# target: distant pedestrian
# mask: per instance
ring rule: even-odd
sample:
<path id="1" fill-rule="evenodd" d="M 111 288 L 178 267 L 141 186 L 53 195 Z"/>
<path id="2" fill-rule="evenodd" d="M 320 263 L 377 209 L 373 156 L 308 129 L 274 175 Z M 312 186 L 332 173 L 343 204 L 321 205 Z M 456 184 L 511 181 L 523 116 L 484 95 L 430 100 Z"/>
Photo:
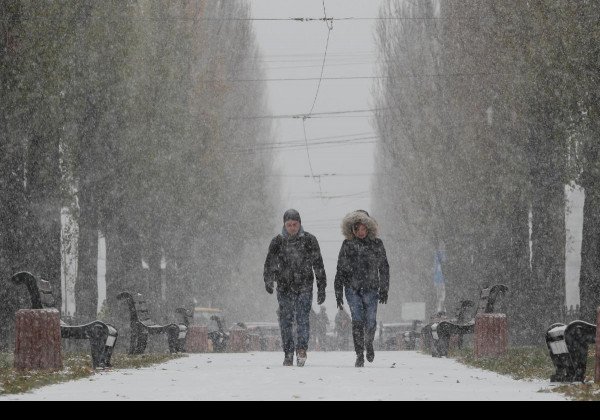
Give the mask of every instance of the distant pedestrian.
<path id="1" fill-rule="evenodd" d="M 352 321 L 350 316 L 343 307 L 338 310 L 335 319 L 335 329 L 334 327 L 338 348 L 339 350 L 344 351 L 348 351 L 349 347 L 349 341 L 352 329 Z"/>
<path id="2" fill-rule="evenodd" d="M 378 237 L 378 226 L 375 220 L 371 218 L 367 212 L 360 210 L 348 214 L 344 219 L 342 225 L 342 231 L 346 239 L 343 243 L 339 254 L 335 282 L 335 292 L 338 308 L 343 308 L 343 298 L 344 292 L 351 312 L 352 320 L 352 332 L 355 350 L 357 356 L 355 366 L 363 368 L 365 348 L 367 360 L 372 363 L 375 357 L 373 342 L 377 327 L 377 314 L 378 302 L 385 305 L 388 299 L 389 281 L 389 266 L 383 242 Z"/>
<path id="3" fill-rule="evenodd" d="M 307 232 L 303 229 L 299 212 L 293 209 L 285 212 L 283 219 L 284 226 L 281 234 L 276 236 L 271 242 L 264 266 L 264 276 L 265 288 L 270 295 L 274 292 L 274 284 L 277 283 L 277 296 L 279 304 L 279 319 L 284 355 L 284 366 L 292 366 L 295 350 L 299 367 L 304 366 L 307 358 L 307 352 L 310 333 L 309 313 L 312 307 L 313 293 L 313 285 L 316 277 L 317 289 L 317 301 L 319 305 L 325 302 L 326 294 L 326 275 L 319 245 L 316 237 Z M 295 336 L 293 331 L 294 320 L 298 331 Z"/>
<path id="4" fill-rule="evenodd" d="M 317 322 L 317 336 L 319 349 L 322 351 L 327 351 L 327 333 L 330 323 L 329 317 L 326 312 L 326 308 L 323 306 L 321 306 L 320 311 L 318 315 Z"/>

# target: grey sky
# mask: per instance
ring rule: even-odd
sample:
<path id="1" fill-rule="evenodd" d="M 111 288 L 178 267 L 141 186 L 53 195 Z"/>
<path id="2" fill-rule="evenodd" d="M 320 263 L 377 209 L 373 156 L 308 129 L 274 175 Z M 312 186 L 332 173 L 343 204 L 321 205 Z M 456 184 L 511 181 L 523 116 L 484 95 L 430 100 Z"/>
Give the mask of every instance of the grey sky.
<path id="1" fill-rule="evenodd" d="M 288 208 L 296 208 L 301 212 L 305 229 L 316 235 L 320 242 L 328 276 L 328 297 L 326 306 L 330 315 L 335 314 L 335 300 L 333 296 L 333 282 L 337 257 L 342 240 L 340 225 L 342 217 L 351 210 L 360 209 L 371 210 L 371 175 L 373 171 L 374 132 L 369 114 L 364 113 L 351 116 L 345 115 L 334 118 L 309 119 L 305 122 L 308 140 L 328 138 L 322 141 L 336 141 L 351 138 L 362 144 L 342 144 L 314 145 L 309 148 L 310 164 L 305 147 L 278 151 L 277 168 L 282 179 L 283 199 L 279 208 L 281 215 Z M 255 29 L 264 59 L 268 78 L 319 78 L 329 29 L 324 22 L 255 21 Z M 375 20 L 333 22 L 324 74 L 325 78 L 375 75 L 377 54 L 373 36 Z M 372 109 L 372 79 L 323 80 L 313 113 Z M 268 82 L 270 105 L 273 114 L 308 114 L 317 93 L 318 81 Z M 254 18 L 324 17 L 322 0 L 251 0 Z M 377 17 L 380 0 L 324 0 L 328 17 Z M 275 120 L 275 141 L 296 142 L 305 140 L 302 120 Z M 311 165 L 314 174 L 338 174 L 346 176 L 322 177 L 320 184 L 313 179 L 300 177 L 311 173 Z"/>

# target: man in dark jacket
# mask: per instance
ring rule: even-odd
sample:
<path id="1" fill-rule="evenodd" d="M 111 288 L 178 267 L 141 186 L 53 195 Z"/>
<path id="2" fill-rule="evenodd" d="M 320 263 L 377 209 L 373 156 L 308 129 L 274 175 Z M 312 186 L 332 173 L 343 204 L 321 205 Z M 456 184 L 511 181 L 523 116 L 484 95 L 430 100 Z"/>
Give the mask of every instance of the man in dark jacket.
<path id="1" fill-rule="evenodd" d="M 313 292 L 313 284 L 316 276 L 318 293 L 317 304 L 321 304 L 325 302 L 326 276 L 319 245 L 316 237 L 303 230 L 300 215 L 296 210 L 288 210 L 284 215 L 284 227 L 281 234 L 275 237 L 271 242 L 264 268 L 264 277 L 265 287 L 268 293 L 272 294 L 274 290 L 274 283 L 277 283 L 277 296 L 279 304 L 279 320 L 285 357 L 283 366 L 292 366 L 294 353 L 296 350 L 297 362 L 298 366 L 303 367 L 306 360 L 310 332 L 309 315 L 312 306 Z M 295 319 L 297 327 L 297 338 L 293 334 L 292 327 Z"/>
<path id="2" fill-rule="evenodd" d="M 368 362 L 373 362 L 374 358 L 373 342 L 377 326 L 377 309 L 378 303 L 387 304 L 389 285 L 389 266 L 383 242 L 378 237 L 378 227 L 376 221 L 369 216 L 367 212 L 361 210 L 349 214 L 343 219 L 342 230 L 346 238 L 340 250 L 334 287 L 338 308 L 342 309 L 344 292 L 351 311 L 352 321 L 352 334 L 357 357 L 355 367 L 363 367 L 365 347 Z"/>

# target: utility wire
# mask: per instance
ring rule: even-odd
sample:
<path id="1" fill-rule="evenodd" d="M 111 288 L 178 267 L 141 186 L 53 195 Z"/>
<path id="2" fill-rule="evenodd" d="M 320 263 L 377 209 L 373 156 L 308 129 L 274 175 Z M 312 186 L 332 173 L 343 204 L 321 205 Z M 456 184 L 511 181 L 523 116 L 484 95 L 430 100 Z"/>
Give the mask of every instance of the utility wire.
<path id="1" fill-rule="evenodd" d="M 326 25 L 328 30 L 326 44 L 321 68 L 321 72 L 314 100 L 310 110 L 308 114 L 310 116 L 314 110 L 316 104 L 320 89 L 323 79 L 326 62 L 331 33 L 333 29 L 333 23 L 327 21 L 327 15 L 325 3 L 325 0 L 322 0 L 323 5 L 324 17 Z"/>
<path id="2" fill-rule="evenodd" d="M 307 115 L 302 120 L 303 129 L 307 154 L 311 173 L 315 181 L 310 154 L 309 146 L 308 141 L 308 137 L 306 131 L 306 121 L 312 114 L 314 110 L 318 97 L 323 79 L 324 71 L 326 63 L 329 44 L 330 39 L 333 28 L 333 22 L 328 22 L 326 9 L 325 0 L 322 0 L 324 16 L 324 21 L 328 29 L 327 36 L 320 77 L 318 83 L 316 93 L 310 110 Z M 320 194 L 322 195 L 322 190 L 320 177 L 317 182 L 319 187 Z"/>
<path id="3" fill-rule="evenodd" d="M 493 16 L 467 17 L 454 16 L 452 17 L 351 17 L 342 17 L 338 18 L 332 17 L 323 18 L 305 17 L 269 18 L 239 18 L 235 17 L 227 18 L 213 18 L 209 17 L 199 18 L 196 16 L 173 16 L 153 17 L 131 16 L 120 15 L 122 16 L 90 16 L 90 19 L 110 21 L 113 22 L 119 19 L 123 19 L 131 21 L 188 21 L 192 22 L 211 21 L 219 22 L 230 21 L 292 22 L 305 23 L 317 23 L 324 22 L 328 24 L 335 22 L 360 21 L 417 21 L 421 22 L 428 21 L 480 21 L 486 19 L 498 19 Z M 57 16 L 45 15 L 31 15 L 23 14 L 18 17 L 22 20 L 47 19 L 55 19 Z"/>
<path id="4" fill-rule="evenodd" d="M 328 144 L 345 143 L 358 141 L 371 140 L 377 139 L 379 137 L 376 135 L 371 135 L 369 136 L 365 136 L 357 137 L 359 136 L 349 137 L 342 136 L 328 137 L 324 137 L 320 139 L 311 139 L 309 143 L 311 146 Z M 304 146 L 305 142 L 303 139 L 298 141 L 276 142 L 268 143 L 270 142 L 257 142 L 251 145 L 257 148 L 274 148 L 299 147 Z"/>
<path id="5" fill-rule="evenodd" d="M 328 147 L 370 144 L 376 143 L 380 137 L 370 131 L 364 133 L 349 134 L 334 136 L 329 136 L 309 139 L 309 145 L 312 147 Z M 225 151 L 228 153 L 251 153 L 263 151 L 293 150 L 305 147 L 306 139 L 294 140 L 271 142 L 257 142 L 246 146 L 241 144 Z M 314 177 L 318 177 L 322 175 L 314 175 Z M 305 177 L 310 178 L 311 174 Z"/>
<path id="6" fill-rule="evenodd" d="M 314 113 L 310 116 L 303 114 L 290 114 L 274 115 L 252 116 L 231 117 L 230 119 L 304 119 L 315 118 L 319 116 L 331 116 L 349 114 L 353 114 L 370 113 L 389 110 L 394 108 L 376 108 L 374 109 L 354 110 L 340 111 L 328 112 Z"/>
<path id="7" fill-rule="evenodd" d="M 386 76 L 351 76 L 347 77 L 318 77 L 296 78 L 273 78 L 251 79 L 225 79 L 219 80 L 217 79 L 199 80 L 199 82 L 204 83 L 232 83 L 255 82 L 279 82 L 300 81 L 304 81 L 308 82 L 312 81 L 335 80 L 344 80 L 367 79 L 386 79 L 391 78 Z"/>
<path id="8" fill-rule="evenodd" d="M 343 174 L 332 173 L 330 174 L 319 174 L 313 176 L 322 177 L 370 177 L 378 175 L 390 175 L 392 174 L 370 173 Z M 308 178 L 312 175 L 304 174 L 306 175 L 271 175 L 272 177 L 287 178 Z"/>
<path id="9" fill-rule="evenodd" d="M 371 131 L 367 132 L 364 132 L 352 134 L 345 134 L 341 135 L 320 137 L 316 138 L 310 139 L 311 142 L 315 141 L 314 142 L 326 140 L 340 139 L 342 138 L 347 139 L 359 137 L 363 138 L 367 136 L 375 136 L 376 134 Z M 281 145 L 285 145 L 295 143 L 303 143 L 305 139 L 299 139 L 297 140 L 292 140 L 269 142 L 258 142 L 253 144 L 260 146 Z"/>
<path id="10" fill-rule="evenodd" d="M 308 139 L 306 131 L 306 118 L 303 118 L 302 121 L 303 129 L 305 140 L 306 146 L 306 150 L 309 164 L 310 172 L 314 180 L 314 173 L 311 160 L 308 143 Z M 320 179 L 319 179 L 317 183 L 319 187 L 319 192 L 322 197 L 322 189 Z"/>
<path id="11" fill-rule="evenodd" d="M 373 191 L 360 191 L 362 192 L 348 194 L 336 195 L 328 195 L 324 196 L 316 194 L 297 194 L 289 196 L 290 199 L 324 199 L 331 200 L 336 199 L 349 198 L 364 197 L 370 195 Z"/>
<path id="12" fill-rule="evenodd" d="M 224 151 L 224 153 L 237 154 L 254 154 L 266 152 L 291 152 L 303 149 L 306 150 L 306 148 L 303 144 L 303 146 L 298 146 L 287 148 L 262 148 L 242 150 L 234 150 Z M 328 148 L 343 148 L 347 149 L 353 147 L 364 145 L 375 144 L 379 142 L 376 140 L 369 140 L 371 141 L 343 142 L 345 143 L 339 142 L 340 143 L 327 144 L 312 146 L 310 147 L 323 149 Z M 320 178 L 316 175 L 312 178 L 316 179 Z"/>
<path id="13" fill-rule="evenodd" d="M 288 66 L 268 67 L 272 70 L 282 70 L 308 68 L 312 68 L 321 67 L 320 63 L 319 65 L 305 65 L 297 66 L 299 65 L 293 66 L 295 65 Z M 328 64 L 328 67 L 341 67 L 367 65 L 371 65 L 374 63 L 368 62 L 363 62 L 361 63 L 356 62 L 352 63 L 346 63 L 332 64 Z"/>
<path id="14" fill-rule="evenodd" d="M 310 167 L 310 172 L 313 176 L 313 178 L 319 186 L 319 191 L 322 196 L 324 191 L 321 187 L 321 177 L 317 180 L 314 176 L 311 159 L 310 158 L 310 150 L 308 146 L 308 137 L 306 134 L 306 119 L 310 117 L 315 109 L 319 95 L 319 91 L 321 90 L 321 84 L 323 81 L 323 75 L 325 72 L 325 64 L 327 61 L 327 52 L 329 49 L 329 41 L 331 38 L 331 32 L 333 29 L 333 22 L 327 21 L 327 10 L 325 7 L 325 0 L 322 0 L 323 4 L 323 17 L 325 24 L 327 27 L 327 40 L 325 43 L 325 51 L 323 54 L 323 62 L 321 65 L 321 75 L 319 78 L 319 82 L 317 85 L 317 91 L 310 110 L 302 119 L 302 129 L 304 132 L 304 139 L 306 146 L 306 154 L 308 157 L 308 163 Z"/>
<path id="15" fill-rule="evenodd" d="M 250 79 L 213 79 L 199 80 L 200 83 L 233 83 L 256 82 L 284 82 L 307 81 L 340 80 L 390 80 L 413 79 L 468 77 L 483 77 L 487 76 L 491 77 L 510 76 L 518 76 L 517 74 L 511 73 L 489 73 L 481 72 L 479 73 L 458 73 L 440 74 L 418 75 L 386 76 L 348 76 L 328 77 L 316 78 L 318 77 L 296 78 L 272 78 Z"/>
<path id="16" fill-rule="evenodd" d="M 345 147 L 366 144 L 372 144 L 377 143 L 378 137 L 375 137 L 340 140 L 336 140 L 321 142 L 310 143 L 309 147 L 335 147 L 340 146 Z M 228 150 L 227 152 L 236 153 L 256 152 L 263 151 L 291 151 L 307 147 L 304 142 L 301 144 L 280 145 L 274 146 L 262 146 L 246 148 L 240 148 Z"/>

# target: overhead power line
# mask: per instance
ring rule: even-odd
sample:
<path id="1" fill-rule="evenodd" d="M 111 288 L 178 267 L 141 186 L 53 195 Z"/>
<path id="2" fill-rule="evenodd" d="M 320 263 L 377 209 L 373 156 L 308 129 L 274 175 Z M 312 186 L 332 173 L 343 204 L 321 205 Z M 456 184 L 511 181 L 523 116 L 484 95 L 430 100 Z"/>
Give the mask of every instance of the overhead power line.
<path id="1" fill-rule="evenodd" d="M 232 117 L 229 119 L 240 119 L 244 120 L 261 119 L 307 119 L 320 117 L 325 116 L 335 116 L 351 114 L 356 114 L 371 113 L 381 111 L 389 110 L 395 108 L 374 108 L 376 109 L 353 110 L 342 111 L 326 112 L 314 113 L 310 115 L 304 114 L 292 114 L 272 115 L 252 116 L 248 116 Z"/>
<path id="2" fill-rule="evenodd" d="M 320 63 L 319 65 L 294 65 L 286 66 L 268 67 L 272 70 L 285 70 L 292 69 L 294 70 L 304 68 L 314 68 L 321 67 Z M 348 63 L 328 64 L 328 67 L 344 67 L 366 65 L 370 66 L 374 64 L 371 62 L 361 62 L 363 63 L 355 62 L 350 62 Z"/>
<path id="3" fill-rule="evenodd" d="M 312 114 L 316 105 L 320 90 L 323 79 L 329 45 L 332 29 L 333 31 L 333 22 L 328 19 L 326 9 L 325 0 L 322 0 L 323 10 L 324 16 L 323 20 L 327 27 L 327 36 L 321 69 L 321 71 L 314 99 L 308 115 L 304 116 L 302 119 L 303 130 L 307 155 L 311 174 L 314 174 L 312 164 L 310 153 L 307 133 L 306 128 L 306 121 Z M 315 178 L 313 175 L 313 179 L 318 185 L 321 196 L 322 194 L 321 178 Z"/>
<path id="4" fill-rule="evenodd" d="M 388 78 L 390 77 L 378 76 L 346 76 L 344 77 L 318 77 L 296 78 L 272 78 L 250 79 L 227 79 L 217 80 L 219 79 L 200 80 L 200 82 L 211 83 L 230 83 L 253 82 L 278 82 L 301 81 L 305 81 L 307 82 L 311 81 L 336 80 L 345 80 L 368 79 L 377 79 Z"/>
<path id="5" fill-rule="evenodd" d="M 310 148 L 319 147 L 351 146 L 366 144 L 372 144 L 377 142 L 378 138 L 376 135 L 372 137 L 368 137 L 351 139 L 344 139 L 309 143 Z M 247 152 L 279 150 L 294 150 L 304 148 L 306 147 L 305 143 L 303 142 L 299 144 L 297 143 L 268 146 L 261 146 L 228 150 L 231 152 Z M 314 175 L 315 179 L 318 176 Z"/>
<path id="6" fill-rule="evenodd" d="M 511 73 L 487 73 L 481 72 L 479 73 L 456 73 L 440 74 L 418 75 L 384 76 L 348 76 L 326 77 L 289 78 L 271 78 L 249 79 L 214 79 L 198 80 L 202 83 L 233 83 L 256 82 L 282 82 L 311 81 L 336 80 L 390 80 L 415 79 L 438 78 L 476 77 L 488 76 L 490 77 L 513 76 L 517 76 L 517 74 Z"/>
<path id="7" fill-rule="evenodd" d="M 387 174 L 368 173 L 344 174 L 331 173 L 325 174 L 317 174 L 313 176 L 320 177 L 370 177 L 378 175 L 385 175 Z M 301 174 L 295 175 L 270 175 L 274 177 L 287 178 L 309 178 L 312 176 L 308 174 L 302 175 Z"/>
<path id="8" fill-rule="evenodd" d="M 371 138 L 377 136 L 372 130 L 368 132 L 364 132 L 351 134 L 344 134 L 340 135 L 319 137 L 315 138 L 309 139 L 310 142 L 318 142 L 331 140 L 338 139 L 346 139 L 348 140 L 358 138 L 364 138 L 366 137 Z M 261 142 L 255 143 L 255 145 L 262 146 L 273 146 L 295 144 L 303 144 L 305 139 L 299 139 L 297 140 L 285 140 L 266 142 Z"/>
<path id="9" fill-rule="evenodd" d="M 364 133 L 349 134 L 330 136 L 309 139 L 309 147 L 329 147 L 353 145 L 370 144 L 374 143 L 380 138 L 372 132 L 362 132 Z M 293 150 L 305 147 L 305 139 L 299 139 L 297 140 L 291 140 L 268 142 L 258 142 L 246 146 L 240 145 L 227 150 L 228 153 L 244 153 L 264 151 Z M 315 178 L 321 175 L 314 175 Z M 310 178 L 312 176 L 306 175 Z"/>
<path id="10" fill-rule="evenodd" d="M 324 71 L 326 63 L 328 51 L 329 44 L 332 30 L 333 30 L 333 23 L 329 23 L 327 20 L 327 15 L 325 3 L 325 0 L 322 0 L 323 6 L 324 16 L 324 20 L 328 29 L 327 36 L 326 44 L 321 68 L 321 72 L 314 100 L 308 115 L 310 115 L 313 113 L 318 97 L 322 81 L 323 81 Z"/>
<path id="11" fill-rule="evenodd" d="M 113 16 L 103 16 L 95 15 L 87 17 L 88 19 L 109 21 L 110 22 L 122 19 L 133 21 L 185 21 L 196 22 L 213 21 L 217 22 L 230 21 L 279 22 L 314 23 L 319 23 L 324 22 L 330 24 L 334 22 L 365 21 L 416 21 L 420 22 L 427 21 L 478 21 L 486 19 L 497 19 L 497 17 L 491 16 L 469 17 L 464 16 L 442 17 L 338 17 L 340 18 L 332 17 L 281 17 L 267 18 L 219 17 L 178 16 L 163 16 L 159 17 L 127 15 Z M 48 15 L 40 15 L 22 14 L 18 18 L 22 20 L 45 19 L 56 19 L 56 16 Z"/>
<path id="12" fill-rule="evenodd" d="M 306 128 L 305 124 L 306 118 L 304 118 L 303 120 L 302 118 L 303 129 L 306 145 L 306 149 L 308 160 L 310 172 L 312 174 L 314 174 L 309 150 L 307 135 L 306 132 Z M 317 182 L 319 187 L 320 194 L 322 195 L 322 191 L 320 182 Z"/>
<path id="13" fill-rule="evenodd" d="M 320 78 L 319 79 L 315 96 L 311 107 L 309 112 L 307 116 L 303 117 L 302 122 L 306 148 L 307 155 L 311 174 L 313 174 L 313 170 L 309 147 L 307 134 L 306 129 L 306 119 L 310 117 L 314 110 L 318 97 L 321 85 L 323 78 L 330 38 L 332 29 L 333 29 L 333 24 L 327 22 L 327 15 L 326 11 L 325 0 L 322 0 L 324 15 L 324 22 L 326 23 L 328 30 L 327 37 L 321 70 Z M 320 193 L 322 196 L 322 189 L 320 179 L 313 178 L 318 184 Z"/>
<path id="14" fill-rule="evenodd" d="M 319 199 L 319 198 L 331 200 L 338 199 L 349 198 L 364 197 L 368 197 L 373 191 L 362 191 L 357 193 L 337 195 L 331 195 L 309 194 L 297 194 L 287 197 L 290 199 Z"/>

